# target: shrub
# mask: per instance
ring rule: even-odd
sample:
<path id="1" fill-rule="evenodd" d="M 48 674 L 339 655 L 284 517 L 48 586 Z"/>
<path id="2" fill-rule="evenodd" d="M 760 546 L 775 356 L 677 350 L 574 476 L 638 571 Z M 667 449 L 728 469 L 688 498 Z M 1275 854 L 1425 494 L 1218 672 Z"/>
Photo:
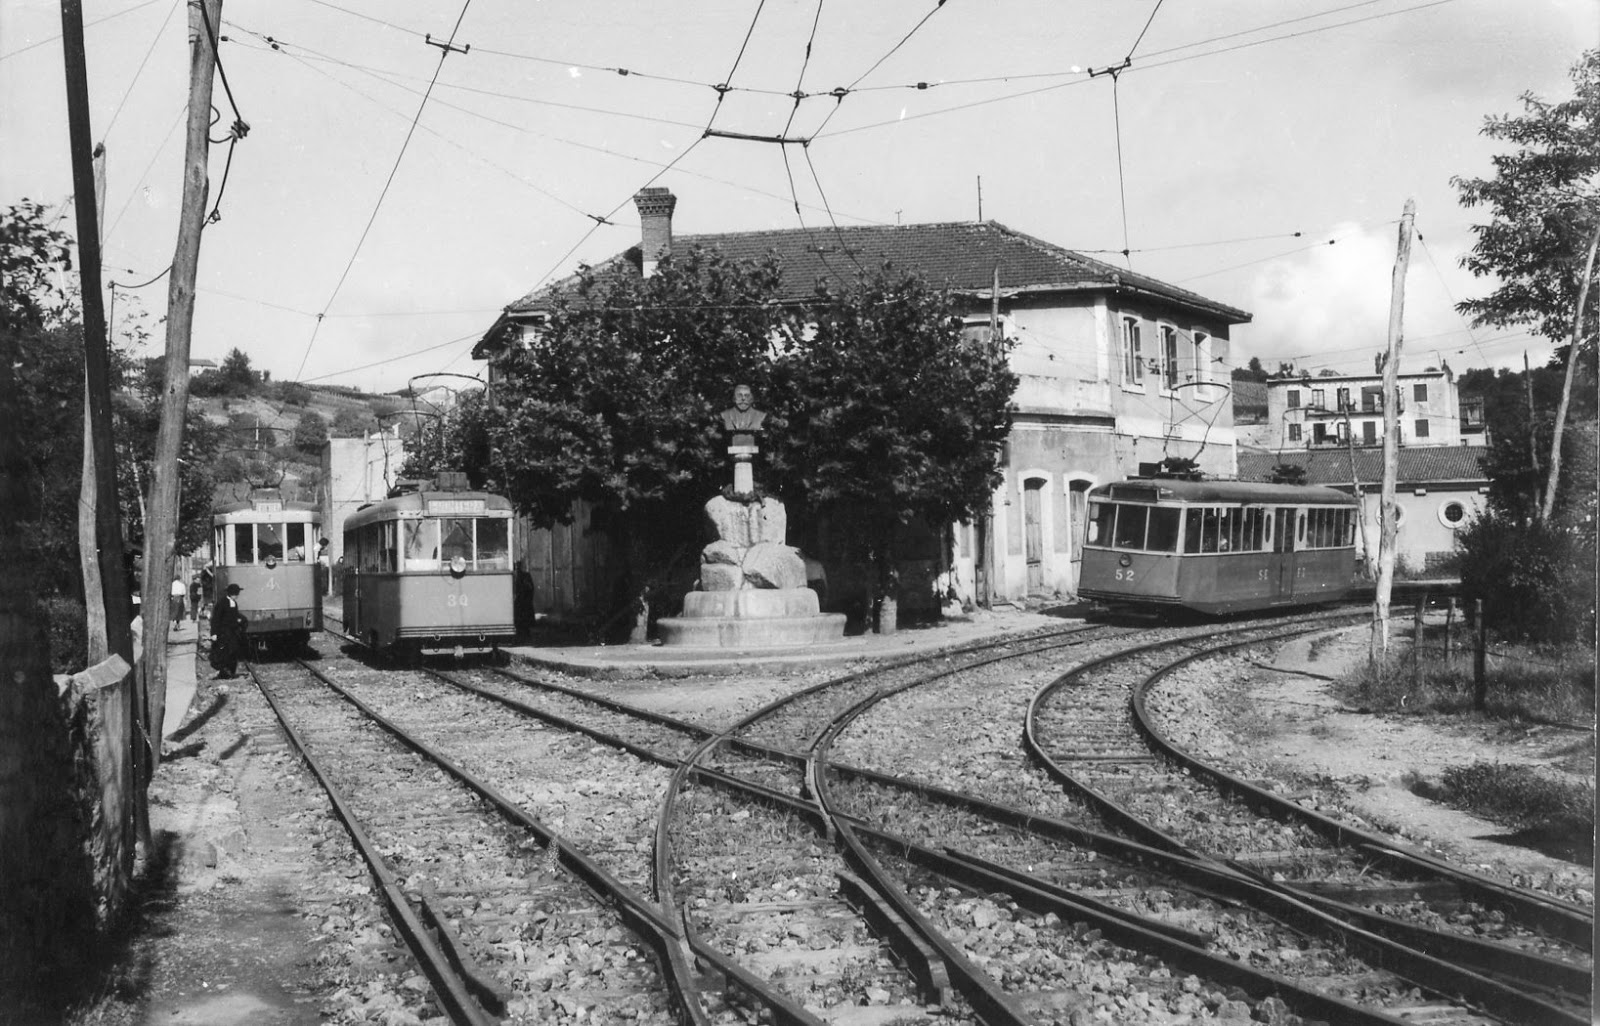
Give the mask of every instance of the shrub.
<path id="1" fill-rule="evenodd" d="M 1503 765 L 1479 761 L 1467 766 L 1450 766 L 1443 771 L 1441 782 L 1442 799 L 1447 803 L 1516 829 L 1546 831 L 1584 837 L 1593 837 L 1595 789 L 1591 785 L 1554 778 L 1526 765 Z"/>
<path id="2" fill-rule="evenodd" d="M 77 673 L 87 668 L 87 635 L 86 612 L 83 603 L 74 598 L 50 597 L 42 602 L 48 624 L 48 639 L 52 674 Z"/>
<path id="3" fill-rule="evenodd" d="M 1458 533 L 1463 597 L 1469 602 L 1481 599 L 1487 623 L 1501 636 L 1536 643 L 1563 644 L 1595 636 L 1595 550 L 1593 539 L 1580 532 L 1541 521 L 1523 523 L 1496 511 L 1482 514 Z"/>

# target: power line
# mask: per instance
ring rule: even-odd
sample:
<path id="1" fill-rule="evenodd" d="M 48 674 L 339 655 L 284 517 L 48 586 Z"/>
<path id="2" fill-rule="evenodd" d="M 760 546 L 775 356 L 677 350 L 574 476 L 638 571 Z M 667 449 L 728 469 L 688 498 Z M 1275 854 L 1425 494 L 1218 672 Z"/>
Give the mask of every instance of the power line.
<path id="1" fill-rule="evenodd" d="M 914 35 L 943 7 L 946 0 L 936 0 L 935 5 L 896 43 L 864 72 L 853 80 L 850 85 L 834 89 L 831 94 L 836 100 L 835 105 L 819 125 L 811 134 L 811 138 L 817 138 L 841 107 L 845 96 L 856 89 L 860 82 L 870 75 L 896 52 Z"/>
<path id="2" fill-rule="evenodd" d="M 85 29 L 95 27 L 158 2 L 158 0 L 146 0 L 133 6 L 107 16 L 85 23 Z M 44 37 L 17 49 L 0 55 L 1 62 L 62 38 L 60 33 Z"/>
<path id="3" fill-rule="evenodd" d="M 140 64 L 117 106 L 101 137 L 108 139 L 133 90 L 140 78 L 156 46 L 171 20 L 172 16 L 180 5 L 181 0 L 175 0 L 151 41 Z"/>
<path id="4" fill-rule="evenodd" d="M 448 40 L 440 49 L 440 54 L 433 78 L 422 100 L 368 221 L 330 297 L 319 314 L 311 336 L 295 376 L 297 381 L 313 348 L 322 322 L 345 282 L 373 225 L 397 173 L 401 162 L 430 96 L 446 59 L 454 49 L 454 39 L 472 0 L 465 0 Z"/>
<path id="5" fill-rule="evenodd" d="M 1125 58 L 1127 60 L 1131 60 L 1149 29 L 1161 7 L 1164 0 L 1157 0 L 1157 1 L 1141 31 L 1130 48 Z"/>

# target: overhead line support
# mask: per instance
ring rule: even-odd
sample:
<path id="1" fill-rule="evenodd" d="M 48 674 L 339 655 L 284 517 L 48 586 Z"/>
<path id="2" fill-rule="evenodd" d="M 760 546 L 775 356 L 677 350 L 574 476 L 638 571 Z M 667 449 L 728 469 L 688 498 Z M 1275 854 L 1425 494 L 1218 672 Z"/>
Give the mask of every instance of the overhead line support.
<path id="1" fill-rule="evenodd" d="M 796 144 L 803 146 L 809 146 L 811 138 L 807 137 L 766 136 L 712 129 L 707 128 L 703 137 L 716 137 L 785 145 Z"/>
<path id="2" fill-rule="evenodd" d="M 437 41 L 432 39 L 431 34 L 425 34 L 425 44 L 434 46 L 440 49 L 446 53 L 453 52 L 467 54 L 470 50 L 470 43 L 458 47 L 449 41 Z"/>

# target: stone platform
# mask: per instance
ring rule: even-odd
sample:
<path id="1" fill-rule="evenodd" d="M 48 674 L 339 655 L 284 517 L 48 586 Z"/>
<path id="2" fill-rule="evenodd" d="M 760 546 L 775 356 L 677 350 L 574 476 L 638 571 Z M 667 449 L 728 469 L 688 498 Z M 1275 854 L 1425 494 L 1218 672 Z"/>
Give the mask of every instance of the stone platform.
<path id="1" fill-rule="evenodd" d="M 694 591 L 685 596 L 683 617 L 661 618 L 657 624 L 663 646 L 730 649 L 798 647 L 836 641 L 843 637 L 846 616 L 837 613 L 821 614 L 816 593 L 808 587 L 795 588 Z"/>

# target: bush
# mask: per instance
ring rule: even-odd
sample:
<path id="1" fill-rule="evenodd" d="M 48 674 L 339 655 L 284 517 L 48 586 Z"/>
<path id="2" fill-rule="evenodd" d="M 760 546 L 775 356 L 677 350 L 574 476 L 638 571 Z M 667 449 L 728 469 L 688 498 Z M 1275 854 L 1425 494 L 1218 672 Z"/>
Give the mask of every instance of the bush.
<path id="1" fill-rule="evenodd" d="M 1522 523 L 1501 513 L 1489 512 L 1480 516 L 1458 533 L 1463 597 L 1470 603 L 1481 599 L 1487 624 L 1502 637 L 1540 644 L 1562 644 L 1593 638 L 1595 629 L 1595 548 L 1592 536 L 1542 521 Z"/>
<path id="2" fill-rule="evenodd" d="M 1585 838 L 1593 838 L 1595 790 L 1593 786 L 1554 778 L 1529 766 L 1493 764 L 1479 761 L 1469 766 L 1446 767 L 1442 775 L 1441 798 L 1447 803 L 1516 829 L 1554 832 Z"/>
<path id="3" fill-rule="evenodd" d="M 52 597 L 42 601 L 48 625 L 48 639 L 52 674 L 67 674 L 79 672 L 87 668 L 87 635 L 86 612 L 84 604 L 74 598 Z"/>

